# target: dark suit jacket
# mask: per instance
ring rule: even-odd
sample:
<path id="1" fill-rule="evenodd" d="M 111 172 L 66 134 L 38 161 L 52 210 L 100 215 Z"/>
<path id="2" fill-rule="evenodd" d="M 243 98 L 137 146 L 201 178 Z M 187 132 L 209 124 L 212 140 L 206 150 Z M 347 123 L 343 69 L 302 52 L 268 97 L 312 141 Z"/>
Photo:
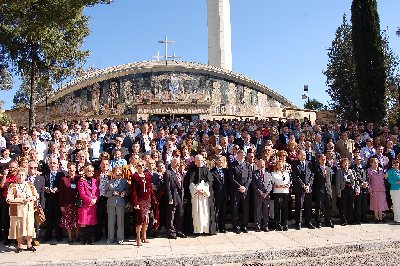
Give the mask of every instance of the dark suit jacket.
<path id="1" fill-rule="evenodd" d="M 304 184 L 310 186 L 310 192 L 312 191 L 312 187 L 314 179 L 314 174 L 312 170 L 311 163 L 307 161 L 305 161 L 305 166 L 306 164 L 305 170 L 303 170 L 300 161 L 296 161 L 293 165 L 292 176 L 293 186 L 293 190 L 294 194 L 301 194 L 305 192 L 304 188 Z"/>
<path id="2" fill-rule="evenodd" d="M 267 172 L 264 173 L 264 176 L 261 176 L 261 171 L 256 169 L 253 173 L 253 175 L 252 184 L 256 199 L 258 198 L 262 198 L 260 194 L 266 193 L 270 193 L 272 189 L 272 176 Z"/>
<path id="3" fill-rule="evenodd" d="M 215 198 L 218 198 L 227 200 L 229 197 L 229 186 L 228 173 L 228 169 L 224 168 L 221 169 L 222 173 L 222 175 L 219 174 L 217 168 L 215 167 L 211 169 L 211 173 L 213 181 L 213 189 Z"/>
<path id="4" fill-rule="evenodd" d="M 238 193 L 239 193 L 238 190 L 240 186 L 242 186 L 246 187 L 246 192 L 243 194 L 247 194 L 252 181 L 252 176 L 251 165 L 245 161 L 241 166 L 238 161 L 237 161 L 230 163 L 229 174 L 229 178 L 231 186 L 233 190 L 233 194 Z"/>
<path id="5" fill-rule="evenodd" d="M 58 195 L 59 191 L 55 192 L 57 193 L 47 193 L 45 192 L 46 203 L 49 204 L 47 201 L 54 201 L 58 206 Z M 55 188 L 59 189 L 59 185 L 62 179 L 65 175 L 65 173 L 61 171 L 58 171 L 55 178 L 54 187 Z M 50 172 L 44 175 L 45 181 L 45 187 L 51 188 L 50 187 Z"/>
<path id="6" fill-rule="evenodd" d="M 333 171 L 329 166 L 325 166 L 326 171 L 326 175 L 325 177 L 319 164 L 315 167 L 314 176 L 314 190 L 316 191 L 325 192 L 331 196 L 332 196 L 332 184 Z"/>
<path id="7" fill-rule="evenodd" d="M 183 205 L 184 189 L 184 183 L 183 185 L 184 176 L 182 176 L 182 187 L 180 187 L 179 182 L 175 173 L 173 170 L 167 170 L 164 175 L 164 179 L 166 184 L 166 192 L 168 199 L 169 203 L 172 199 L 174 206 Z"/>
<path id="8" fill-rule="evenodd" d="M 135 141 L 135 135 L 133 131 L 131 138 L 129 135 L 125 134 L 124 140 L 123 141 L 122 146 L 128 149 L 130 153 L 131 151 L 132 153 L 132 146 Z"/>

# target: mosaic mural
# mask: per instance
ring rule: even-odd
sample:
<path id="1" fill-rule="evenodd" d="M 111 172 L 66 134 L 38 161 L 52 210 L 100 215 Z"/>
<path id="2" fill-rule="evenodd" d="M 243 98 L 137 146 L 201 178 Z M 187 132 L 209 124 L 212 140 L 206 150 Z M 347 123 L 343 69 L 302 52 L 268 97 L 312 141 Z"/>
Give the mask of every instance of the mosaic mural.
<path id="1" fill-rule="evenodd" d="M 163 111 L 163 106 L 167 108 L 173 106 L 184 106 L 187 113 L 193 112 L 214 115 L 239 116 L 278 117 L 282 115 L 283 104 L 271 97 L 246 86 L 206 74 L 183 72 L 147 72 L 123 76 L 99 82 L 72 92 L 58 99 L 50 104 L 53 116 L 116 116 L 137 114 L 143 110 L 147 113 L 154 109 L 143 108 L 144 104 L 158 106 L 154 110 Z"/>

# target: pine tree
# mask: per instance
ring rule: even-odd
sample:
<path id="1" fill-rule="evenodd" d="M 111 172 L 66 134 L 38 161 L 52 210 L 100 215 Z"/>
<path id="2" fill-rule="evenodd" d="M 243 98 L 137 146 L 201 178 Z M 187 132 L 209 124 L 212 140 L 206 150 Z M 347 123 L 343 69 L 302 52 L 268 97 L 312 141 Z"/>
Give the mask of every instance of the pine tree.
<path id="1" fill-rule="evenodd" d="M 331 46 L 328 50 L 328 55 L 329 59 L 327 69 L 324 73 L 327 78 L 326 83 L 328 87 L 327 92 L 331 98 L 330 107 L 331 108 L 336 111 L 340 118 L 355 121 L 359 115 L 359 108 L 358 93 L 356 89 L 355 78 L 355 68 L 353 58 L 353 50 L 351 32 L 351 26 L 348 22 L 345 13 L 342 19 L 342 24 L 337 28 L 335 36 Z"/>
<path id="2" fill-rule="evenodd" d="M 352 29 L 353 51 L 356 74 L 356 84 L 359 95 L 360 109 L 360 119 L 363 121 L 371 121 L 380 124 L 386 115 L 387 102 L 386 99 L 386 88 L 387 66 L 386 68 L 383 48 L 376 0 L 353 0 L 351 9 L 352 15 Z"/>

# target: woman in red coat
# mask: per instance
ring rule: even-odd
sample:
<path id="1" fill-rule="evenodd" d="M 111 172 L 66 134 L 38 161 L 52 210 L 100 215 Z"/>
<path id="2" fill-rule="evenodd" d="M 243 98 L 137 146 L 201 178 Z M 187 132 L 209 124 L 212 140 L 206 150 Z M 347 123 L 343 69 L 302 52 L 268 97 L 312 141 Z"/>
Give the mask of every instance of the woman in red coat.
<path id="1" fill-rule="evenodd" d="M 76 242 L 80 241 L 79 238 L 78 215 L 78 209 L 76 205 L 75 206 L 75 201 L 78 195 L 78 182 L 79 178 L 76 174 L 76 166 L 74 162 L 68 162 L 68 174 L 62 178 L 59 187 L 59 194 L 58 192 L 59 199 L 59 203 L 61 210 L 62 214 L 60 226 L 68 231 L 68 243 L 71 244 L 73 243 L 72 236 L 72 230 L 75 229 Z"/>
<path id="2" fill-rule="evenodd" d="M 94 167 L 90 165 L 85 167 L 84 172 L 84 176 L 79 180 L 78 185 L 79 194 L 82 201 L 82 206 L 78 210 L 78 224 L 80 225 L 82 234 L 83 244 L 93 244 L 92 233 L 93 226 L 97 224 L 97 206 L 96 206 L 99 195 L 99 191 L 98 182 L 94 176 Z"/>
<path id="3" fill-rule="evenodd" d="M 137 172 L 132 176 L 133 200 L 133 205 L 137 212 L 136 234 L 137 234 L 136 240 L 137 246 L 141 246 L 143 241 L 143 243 L 148 243 L 146 233 L 148 225 L 151 205 L 155 208 L 156 218 L 158 212 L 158 208 L 154 192 L 152 186 L 152 175 L 148 171 L 144 171 L 145 161 L 139 160 L 136 166 Z M 141 232 L 142 234 L 142 240 L 141 237 Z M 158 220 L 155 221 L 158 223 Z"/>

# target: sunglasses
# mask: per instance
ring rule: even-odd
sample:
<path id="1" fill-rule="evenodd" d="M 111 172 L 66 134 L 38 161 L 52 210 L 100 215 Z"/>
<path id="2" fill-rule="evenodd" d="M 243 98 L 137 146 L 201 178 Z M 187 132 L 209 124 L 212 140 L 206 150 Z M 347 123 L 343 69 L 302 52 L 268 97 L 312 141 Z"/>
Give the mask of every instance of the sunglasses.
<path id="1" fill-rule="evenodd" d="M 140 164 L 139 163 L 138 167 L 144 167 L 146 165 Z"/>

